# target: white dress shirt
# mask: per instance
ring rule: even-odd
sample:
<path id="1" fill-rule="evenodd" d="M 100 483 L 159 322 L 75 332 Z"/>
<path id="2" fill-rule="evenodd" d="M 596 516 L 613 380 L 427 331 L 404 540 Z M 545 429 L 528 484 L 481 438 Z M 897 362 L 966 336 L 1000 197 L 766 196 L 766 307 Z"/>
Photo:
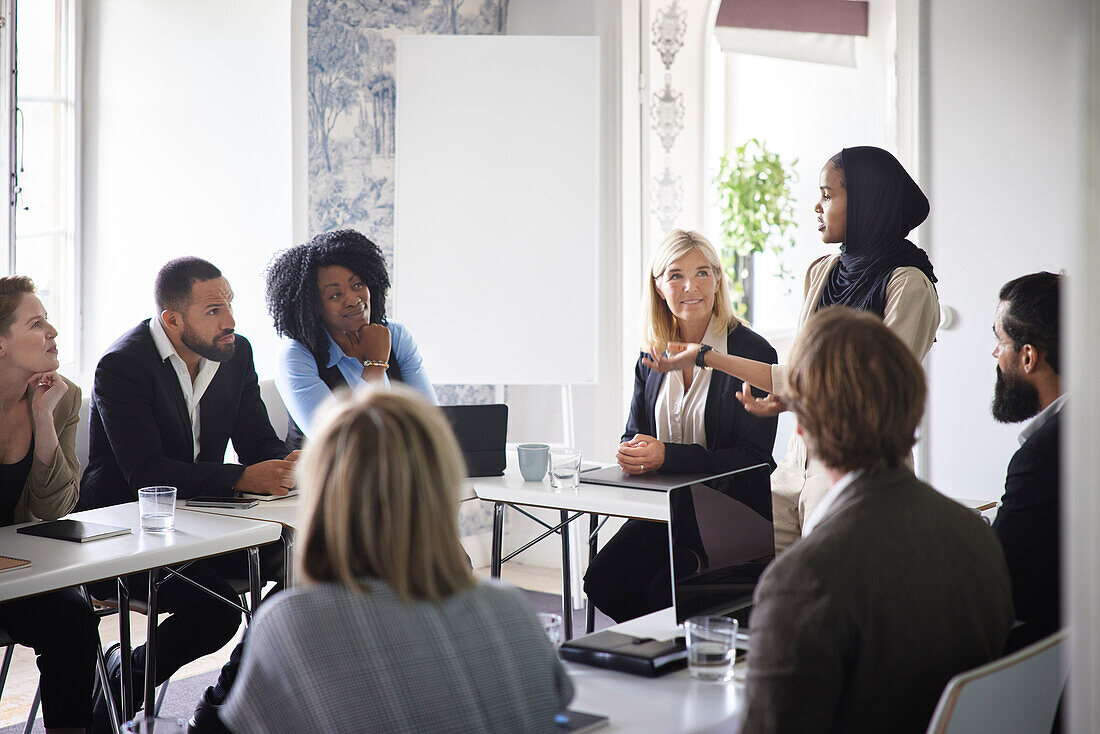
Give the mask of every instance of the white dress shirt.
<path id="1" fill-rule="evenodd" d="M 707 445 L 705 425 L 705 414 L 706 402 L 713 370 L 693 366 L 693 375 L 690 388 L 685 392 L 682 372 L 678 370 L 667 373 L 657 394 L 655 422 L 658 440 L 670 443 Z M 701 343 L 711 346 L 715 352 L 727 354 L 727 332 L 721 325 L 716 325 L 712 317 Z"/>
<path id="2" fill-rule="evenodd" d="M 1060 411 L 1065 403 L 1067 395 L 1063 393 L 1054 400 L 1044 409 L 1028 422 L 1020 432 L 1018 436 L 1018 441 L 1022 445 L 1046 423 Z"/>
<path id="3" fill-rule="evenodd" d="M 197 460 L 200 449 L 200 422 L 199 415 L 201 399 L 220 366 L 219 362 L 200 358 L 199 369 L 193 383 L 186 363 L 178 354 L 164 328 L 159 315 L 155 315 L 150 321 L 150 331 L 158 352 L 162 360 L 168 360 L 176 373 L 188 412 L 190 418 L 193 438 L 193 460 Z"/>
<path id="4" fill-rule="evenodd" d="M 862 469 L 848 472 L 835 483 L 830 488 L 817 505 L 802 527 L 802 537 L 808 536 L 813 529 L 817 525 L 830 514 L 831 508 L 841 493 L 854 481 L 864 473 Z"/>

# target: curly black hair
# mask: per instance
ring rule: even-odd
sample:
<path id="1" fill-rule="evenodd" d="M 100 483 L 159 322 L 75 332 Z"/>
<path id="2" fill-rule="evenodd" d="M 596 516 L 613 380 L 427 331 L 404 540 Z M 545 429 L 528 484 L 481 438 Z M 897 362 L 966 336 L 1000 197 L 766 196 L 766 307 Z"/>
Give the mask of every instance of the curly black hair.
<path id="1" fill-rule="evenodd" d="M 372 323 L 385 323 L 385 302 L 390 283 L 384 257 L 379 247 L 364 235 L 352 229 L 341 229 L 317 235 L 308 242 L 283 251 L 274 258 L 266 272 L 266 303 L 278 335 L 297 340 L 308 348 L 321 367 L 328 363 L 328 341 L 321 315 L 320 296 L 316 282 L 318 268 L 339 265 L 347 268 L 360 277 L 370 290 L 370 319 Z"/>

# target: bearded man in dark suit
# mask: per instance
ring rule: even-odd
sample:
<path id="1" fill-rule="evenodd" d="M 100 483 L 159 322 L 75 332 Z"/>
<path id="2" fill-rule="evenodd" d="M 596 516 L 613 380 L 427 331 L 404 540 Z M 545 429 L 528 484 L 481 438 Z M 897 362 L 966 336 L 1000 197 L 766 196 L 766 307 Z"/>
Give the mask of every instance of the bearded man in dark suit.
<path id="1" fill-rule="evenodd" d="M 1041 271 L 1012 280 L 1001 289 L 993 329 L 997 343 L 992 354 L 997 360 L 997 378 L 992 406 L 993 417 L 1000 422 L 1015 423 L 1030 419 L 1019 434 L 1020 446 L 1009 463 L 1002 502 L 992 527 L 1002 543 L 1012 580 L 1016 618 L 1024 624 L 1013 630 L 1008 647 L 1012 651 L 1057 631 L 1060 625 L 1060 436 L 1061 412 L 1066 399 L 1060 374 L 1059 319 L 1061 275 Z"/>

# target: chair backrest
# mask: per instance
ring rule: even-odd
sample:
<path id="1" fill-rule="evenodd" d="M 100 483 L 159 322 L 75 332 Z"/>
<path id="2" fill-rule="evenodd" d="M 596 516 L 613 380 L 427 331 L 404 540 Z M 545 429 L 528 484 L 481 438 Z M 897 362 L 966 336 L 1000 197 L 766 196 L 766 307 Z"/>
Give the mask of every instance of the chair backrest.
<path id="1" fill-rule="evenodd" d="M 1062 662 L 1062 653 L 1067 631 L 1062 630 L 1013 654 L 956 676 L 949 681 L 940 699 L 928 729 L 928 734 L 985 734 L 992 731 L 1001 734 L 1031 734 L 1050 731 L 1069 670 Z"/>
<path id="2" fill-rule="evenodd" d="M 87 467 L 89 459 L 90 407 L 90 394 L 86 392 L 82 396 L 81 404 L 79 410 L 79 420 L 76 431 L 75 445 L 81 473 Z"/>
<path id="3" fill-rule="evenodd" d="M 258 381 L 262 400 L 265 404 L 271 424 L 280 440 L 285 440 L 288 426 L 288 414 L 285 406 L 272 379 Z"/>

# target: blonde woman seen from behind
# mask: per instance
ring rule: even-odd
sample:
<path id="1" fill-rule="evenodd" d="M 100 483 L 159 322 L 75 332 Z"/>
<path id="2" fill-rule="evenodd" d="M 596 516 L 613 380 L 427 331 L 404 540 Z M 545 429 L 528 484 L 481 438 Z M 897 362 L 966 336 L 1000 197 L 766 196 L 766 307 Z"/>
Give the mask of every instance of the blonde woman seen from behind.
<path id="1" fill-rule="evenodd" d="M 475 580 L 457 536 L 457 506 L 464 469 L 456 441 L 441 412 L 409 389 L 397 386 L 387 390 L 369 389 L 326 405 L 301 461 L 299 483 L 306 507 L 295 561 L 302 585 L 273 598 L 256 614 L 237 682 L 221 715 L 233 732 L 372 731 L 401 732 L 454 731 L 553 732 L 553 717 L 572 699 L 572 686 L 521 591 Z"/>

